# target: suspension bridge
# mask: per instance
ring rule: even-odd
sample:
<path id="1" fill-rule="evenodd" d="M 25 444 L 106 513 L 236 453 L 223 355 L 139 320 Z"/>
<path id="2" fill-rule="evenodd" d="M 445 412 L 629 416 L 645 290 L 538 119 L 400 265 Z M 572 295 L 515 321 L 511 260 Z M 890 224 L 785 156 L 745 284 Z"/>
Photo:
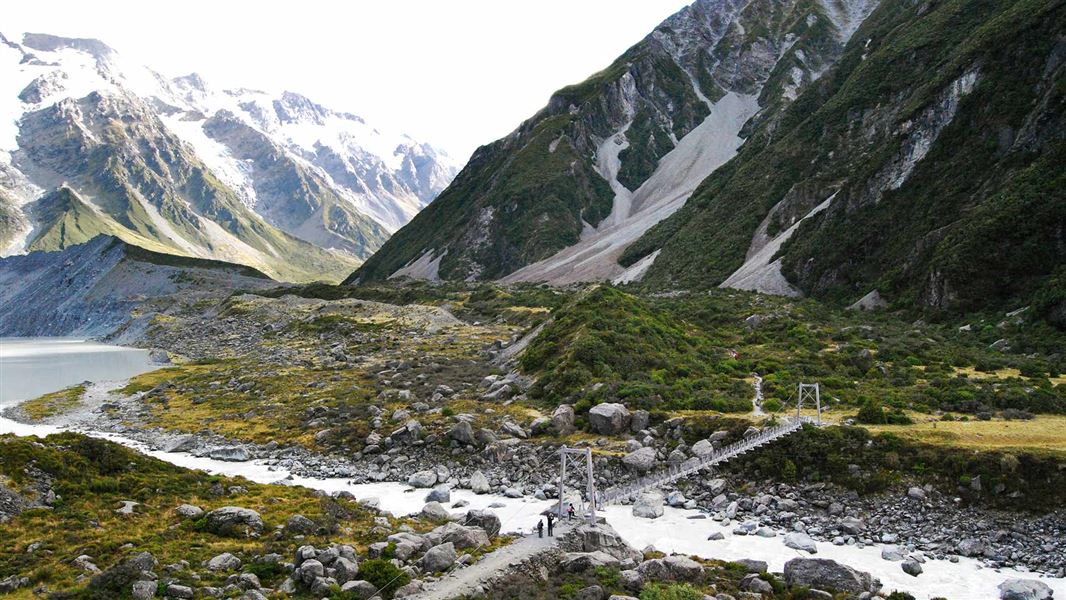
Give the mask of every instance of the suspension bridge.
<path id="1" fill-rule="evenodd" d="M 577 449 L 564 446 L 560 449 L 561 463 L 559 482 L 559 502 L 557 506 L 559 516 L 564 517 L 565 492 L 568 466 L 583 466 L 586 482 L 582 512 L 590 522 L 595 521 L 597 511 L 607 506 L 624 502 L 635 498 L 646 491 L 657 489 L 706 469 L 710 469 L 798 431 L 806 424 L 821 426 L 820 385 L 800 383 L 798 391 L 795 417 L 785 418 L 782 424 L 765 429 L 721 448 L 715 448 L 703 457 L 695 457 L 657 473 L 643 477 L 631 483 L 615 486 L 601 492 L 596 489 L 591 448 Z M 802 416 L 802 410 L 806 402 L 816 409 L 816 417 Z"/>

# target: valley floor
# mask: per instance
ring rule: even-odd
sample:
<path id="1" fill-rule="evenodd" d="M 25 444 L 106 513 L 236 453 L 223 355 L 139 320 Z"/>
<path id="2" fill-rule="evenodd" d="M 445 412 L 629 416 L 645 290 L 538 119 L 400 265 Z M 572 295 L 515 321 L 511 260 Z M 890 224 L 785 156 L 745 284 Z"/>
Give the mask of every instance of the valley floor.
<path id="1" fill-rule="evenodd" d="M 638 297 L 608 287 L 574 292 L 522 286 L 511 288 L 396 285 L 377 288 L 293 288 L 240 295 L 151 317 L 136 344 L 168 352 L 172 364 L 120 384 L 76 386 L 26 403 L 7 414 L 18 419 L 120 435 L 155 451 L 186 452 L 190 463 L 263 469 L 264 482 L 291 474 L 290 482 L 322 488 L 324 481 L 338 480 L 340 487 L 403 482 L 421 473 L 458 490 L 480 485 L 500 496 L 554 497 L 558 445 L 593 448 L 600 489 L 694 456 L 701 443 L 726 444 L 788 409 L 794 380 L 821 380 L 828 421 L 844 425 L 873 414 L 887 423 L 904 414 L 915 424 L 842 426 L 806 431 L 710 474 L 668 487 L 670 507 L 702 513 L 726 538 L 764 543 L 747 522 L 782 532 L 800 529 L 827 549 L 877 549 L 889 543 L 931 562 L 915 583 L 943 582 L 938 565 L 965 555 L 993 569 L 1023 568 L 1064 577 L 1066 521 L 1062 508 L 1064 439 L 1062 386 L 1042 382 L 1059 366 L 1038 352 L 1045 331 L 1017 323 L 994 331 L 1037 350 L 1022 357 L 988 349 L 982 340 L 946 325 L 914 325 L 892 316 L 838 313 L 804 302 L 722 291 L 699 299 Z M 624 404 L 625 424 L 596 419 L 592 406 Z M 889 583 L 908 589 L 898 563 L 877 559 Z M 629 506 L 608 510 L 608 520 L 638 531 Z M 765 418 L 752 414 L 754 372 L 759 373 Z M 407 514 L 421 511 L 422 493 L 415 493 Z M 663 550 L 691 553 L 696 549 L 680 544 Z"/>

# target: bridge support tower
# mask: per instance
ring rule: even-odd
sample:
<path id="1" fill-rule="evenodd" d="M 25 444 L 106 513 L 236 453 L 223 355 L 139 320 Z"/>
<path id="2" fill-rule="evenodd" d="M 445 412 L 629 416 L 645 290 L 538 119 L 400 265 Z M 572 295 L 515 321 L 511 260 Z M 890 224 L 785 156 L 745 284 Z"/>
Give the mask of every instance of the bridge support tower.
<path id="1" fill-rule="evenodd" d="M 585 500 L 582 506 L 582 511 L 590 523 L 595 522 L 597 506 L 597 493 L 596 489 L 591 448 L 580 449 L 564 446 L 560 449 L 561 465 L 558 496 L 558 517 L 562 520 L 566 517 L 565 492 L 568 466 L 572 465 L 580 470 L 584 461 L 584 470 L 587 478 Z"/>
<path id="2" fill-rule="evenodd" d="M 801 411 L 804 406 L 805 401 L 815 406 L 817 413 L 816 423 L 821 426 L 822 422 L 821 418 L 822 412 L 820 397 L 820 387 L 818 383 L 809 384 L 807 383 L 799 383 L 798 389 L 797 412 L 797 418 L 801 416 Z"/>

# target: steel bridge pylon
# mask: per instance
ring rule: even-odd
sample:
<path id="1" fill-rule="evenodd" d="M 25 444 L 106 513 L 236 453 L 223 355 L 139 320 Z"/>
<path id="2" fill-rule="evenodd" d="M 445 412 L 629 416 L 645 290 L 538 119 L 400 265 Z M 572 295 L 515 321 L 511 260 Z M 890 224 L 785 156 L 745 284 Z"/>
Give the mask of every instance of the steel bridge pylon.
<path id="1" fill-rule="evenodd" d="M 802 409 L 806 400 L 815 406 L 817 412 L 816 425 L 822 425 L 822 409 L 820 399 L 820 388 L 819 383 L 807 384 L 809 383 L 799 383 L 798 389 L 797 410 L 796 415 L 800 418 Z"/>
<path id="2" fill-rule="evenodd" d="M 568 464 L 581 468 L 581 462 L 585 462 L 584 469 L 587 477 L 586 490 L 587 506 L 583 505 L 582 509 L 590 523 L 595 521 L 597 508 L 597 493 L 596 489 L 591 448 L 580 449 L 564 446 L 560 449 L 561 465 L 559 480 L 558 503 L 558 516 L 560 520 L 564 519 L 566 510 L 564 506 L 567 470 Z"/>

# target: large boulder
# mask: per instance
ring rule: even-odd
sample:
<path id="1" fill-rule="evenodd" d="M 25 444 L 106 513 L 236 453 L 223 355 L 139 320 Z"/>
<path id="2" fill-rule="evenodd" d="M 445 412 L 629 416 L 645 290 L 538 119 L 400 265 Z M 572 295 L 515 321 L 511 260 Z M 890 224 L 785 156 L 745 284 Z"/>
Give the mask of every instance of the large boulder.
<path id="1" fill-rule="evenodd" d="M 313 533 L 316 527 L 314 522 L 303 515 L 295 514 L 286 522 L 286 531 L 292 534 L 299 535 L 307 535 Z"/>
<path id="2" fill-rule="evenodd" d="M 377 586 L 365 580 L 356 580 L 342 584 L 341 591 L 351 596 L 360 600 L 368 600 L 377 595 Z"/>
<path id="3" fill-rule="evenodd" d="M 476 441 L 472 427 L 470 423 L 466 421 L 459 421 L 448 431 L 448 437 L 464 445 L 475 445 Z"/>
<path id="4" fill-rule="evenodd" d="M 656 449 L 649 447 L 644 447 L 627 454 L 623 459 L 623 463 L 632 469 L 641 472 L 645 472 L 651 469 L 655 465 L 656 459 Z"/>
<path id="5" fill-rule="evenodd" d="M 646 410 L 640 409 L 633 412 L 631 416 L 631 431 L 634 433 L 639 433 L 648 428 L 650 420 L 650 413 Z"/>
<path id="6" fill-rule="evenodd" d="M 305 586 L 310 586 L 314 584 L 316 580 L 323 577 L 325 573 L 325 566 L 318 559 L 309 559 L 303 561 L 297 569 L 295 573 L 296 578 L 300 580 Z"/>
<path id="7" fill-rule="evenodd" d="M 431 490 L 425 498 L 425 502 L 434 502 L 445 503 L 451 501 L 451 489 L 446 485 L 440 485 Z"/>
<path id="8" fill-rule="evenodd" d="M 790 532 L 784 536 L 784 543 L 787 547 L 808 552 L 808 553 L 813 554 L 817 553 L 817 548 L 815 540 L 805 533 L 801 532 Z"/>
<path id="9" fill-rule="evenodd" d="M 984 553 L 985 547 L 984 543 L 980 540 L 975 538 L 967 538 L 960 541 L 957 545 L 957 550 L 958 554 L 969 557 L 979 556 Z"/>
<path id="10" fill-rule="evenodd" d="M 437 482 L 437 474 L 433 471 L 428 470 L 416 472 L 409 476 L 408 485 L 417 488 L 432 488 Z"/>
<path id="11" fill-rule="evenodd" d="M 419 560 L 419 565 L 422 570 L 427 573 L 433 573 L 445 571 L 453 566 L 457 556 L 454 544 L 449 542 L 435 546 L 426 552 L 424 556 Z"/>
<path id="12" fill-rule="evenodd" d="M 262 532 L 264 525 L 260 514 L 253 510 L 239 507 L 227 506 L 209 512 L 206 516 L 205 529 L 209 532 L 225 536 L 230 536 L 242 534 L 248 536 L 257 535 Z"/>
<path id="13" fill-rule="evenodd" d="M 610 567 L 614 568 L 619 566 L 619 560 L 603 551 L 596 551 L 592 552 L 569 552 L 564 555 L 560 562 L 561 569 L 565 571 L 574 573 L 583 572 L 598 567 Z"/>
<path id="14" fill-rule="evenodd" d="M 501 521 L 497 515 L 491 511 L 487 510 L 469 510 L 464 520 L 465 525 L 479 527 L 484 530 L 490 539 L 494 538 L 499 535 L 502 526 Z"/>
<path id="15" fill-rule="evenodd" d="M 557 434 L 564 435 L 569 433 L 574 430 L 575 413 L 572 405 L 563 404 L 558 406 L 553 413 L 551 419 L 552 426 Z"/>
<path id="16" fill-rule="evenodd" d="M 224 553 L 214 557 L 207 562 L 206 566 L 208 570 L 219 572 L 234 571 L 240 568 L 241 564 L 241 560 L 231 553 Z"/>
<path id="17" fill-rule="evenodd" d="M 660 559 L 655 559 L 644 561 L 637 567 L 637 571 L 641 574 L 646 581 L 692 581 L 698 579 L 703 572 L 703 567 L 698 563 L 687 557 L 675 555 Z"/>
<path id="18" fill-rule="evenodd" d="M 453 522 L 434 529 L 432 532 L 438 535 L 441 542 L 447 542 L 453 544 L 455 548 L 465 549 L 468 548 L 476 548 L 489 545 L 489 537 L 486 531 L 478 527 L 469 527 Z"/>
<path id="19" fill-rule="evenodd" d="M 602 551 L 616 558 L 620 561 L 634 563 L 643 559 L 641 552 L 632 547 L 609 525 L 604 523 L 578 525 L 568 536 L 560 539 L 560 544 L 564 550 L 574 552 L 591 552 Z"/>
<path id="20" fill-rule="evenodd" d="M 433 501 L 426 503 L 420 513 L 420 517 L 432 522 L 445 522 L 449 520 L 450 516 L 447 510 L 437 501 Z"/>
<path id="21" fill-rule="evenodd" d="M 1036 580 L 1024 579 L 1011 579 L 1001 583 L 998 587 L 1000 594 L 999 596 L 1000 600 L 1051 600 L 1053 597 L 1053 592 L 1047 584 Z"/>
<path id="22" fill-rule="evenodd" d="M 789 585 L 823 589 L 828 588 L 836 591 L 857 594 L 868 591 L 872 591 L 873 579 L 869 573 L 858 571 L 829 559 L 795 558 L 786 562 L 784 569 L 785 582 Z"/>
<path id="23" fill-rule="evenodd" d="M 617 403 L 605 403 L 594 406 L 589 412 L 588 417 L 589 423 L 593 431 L 602 435 L 615 435 L 629 429 L 631 421 L 631 415 L 624 405 Z"/>
<path id="24" fill-rule="evenodd" d="M 634 516 L 651 519 L 661 517 L 664 513 L 663 503 L 664 501 L 662 494 L 654 489 L 643 493 L 638 496 L 636 501 L 633 505 L 632 512 Z"/>
<path id="25" fill-rule="evenodd" d="M 714 446 L 708 439 L 701 439 L 692 445 L 691 450 L 692 454 L 701 459 L 708 456 L 714 452 Z"/>
<path id="26" fill-rule="evenodd" d="M 204 513 L 203 509 L 197 506 L 186 504 L 182 504 L 175 509 L 175 512 L 181 517 L 185 519 L 194 520 L 200 518 Z"/>
<path id="27" fill-rule="evenodd" d="M 485 494 L 490 493 L 492 489 L 488 479 L 482 471 L 478 470 L 470 476 L 470 489 L 476 494 Z"/>

